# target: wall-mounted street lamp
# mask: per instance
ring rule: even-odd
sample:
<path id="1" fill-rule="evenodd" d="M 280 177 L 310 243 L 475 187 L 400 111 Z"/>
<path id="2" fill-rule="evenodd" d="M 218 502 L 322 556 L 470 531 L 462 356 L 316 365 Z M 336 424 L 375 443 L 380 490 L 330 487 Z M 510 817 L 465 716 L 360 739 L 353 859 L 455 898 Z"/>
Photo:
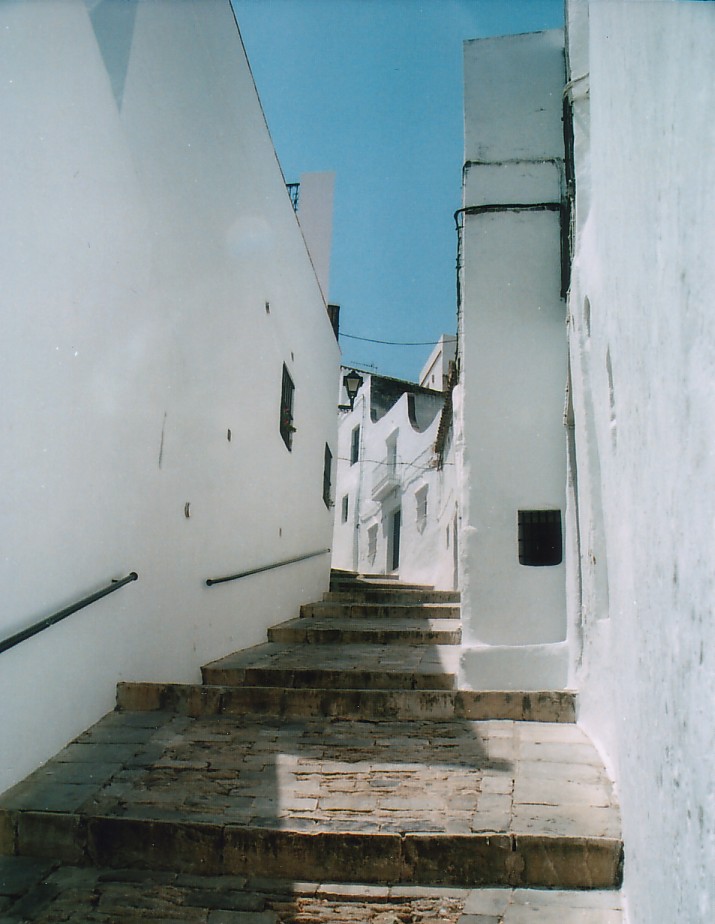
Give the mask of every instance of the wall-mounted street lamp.
<path id="1" fill-rule="evenodd" d="M 360 388 L 364 381 L 363 377 L 356 370 L 352 370 L 343 377 L 343 384 L 346 390 L 347 396 L 350 402 L 349 407 L 340 405 L 339 409 L 352 411 L 354 406 L 354 401 Z"/>

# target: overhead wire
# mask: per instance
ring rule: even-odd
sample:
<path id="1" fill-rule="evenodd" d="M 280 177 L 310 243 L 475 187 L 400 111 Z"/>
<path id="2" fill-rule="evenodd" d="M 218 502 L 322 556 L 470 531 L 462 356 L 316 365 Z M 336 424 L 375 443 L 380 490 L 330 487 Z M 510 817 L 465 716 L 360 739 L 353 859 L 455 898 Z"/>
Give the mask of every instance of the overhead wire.
<path id="1" fill-rule="evenodd" d="M 445 338 L 444 341 L 440 340 L 434 341 L 392 341 L 362 337 L 345 333 L 341 331 L 339 336 L 360 341 L 386 345 L 407 346 L 415 346 L 436 345 L 441 342 L 448 343 L 456 342 L 458 338 Z"/>

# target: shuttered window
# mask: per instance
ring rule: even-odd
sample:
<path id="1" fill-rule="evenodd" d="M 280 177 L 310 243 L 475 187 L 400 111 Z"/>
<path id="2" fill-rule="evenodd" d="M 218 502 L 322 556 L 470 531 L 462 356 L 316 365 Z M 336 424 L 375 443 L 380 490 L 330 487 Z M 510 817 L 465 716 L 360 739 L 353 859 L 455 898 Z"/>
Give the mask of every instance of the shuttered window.
<path id="1" fill-rule="evenodd" d="M 280 412 L 280 433 L 288 450 L 292 449 L 293 434 L 295 431 L 293 424 L 293 413 L 294 393 L 295 387 L 287 368 L 284 363 L 283 367 Z"/>
<path id="2" fill-rule="evenodd" d="M 332 502 L 331 492 L 332 484 L 332 453 L 328 445 L 325 445 L 324 460 L 323 485 L 323 500 L 327 507 L 332 507 Z"/>

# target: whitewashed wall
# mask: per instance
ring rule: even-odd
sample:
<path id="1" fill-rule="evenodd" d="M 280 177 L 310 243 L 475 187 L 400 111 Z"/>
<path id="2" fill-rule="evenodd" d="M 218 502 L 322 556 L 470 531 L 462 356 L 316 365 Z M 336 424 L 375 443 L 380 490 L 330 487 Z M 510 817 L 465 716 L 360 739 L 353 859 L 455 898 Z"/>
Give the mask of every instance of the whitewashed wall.
<path id="1" fill-rule="evenodd" d="M 465 42 L 465 168 L 462 241 L 461 376 L 459 457 L 462 492 L 462 610 L 464 634 L 461 681 L 465 686 L 532 689 L 566 685 L 567 673 L 565 565 L 533 567 L 518 562 L 518 510 L 565 510 L 565 444 L 563 412 L 567 370 L 564 302 L 561 297 L 559 204 L 562 198 L 563 144 L 561 101 L 564 82 L 563 37 L 560 31 Z"/>
<path id="2" fill-rule="evenodd" d="M 416 413 L 410 414 L 408 392 L 403 393 L 379 419 L 373 420 L 372 407 L 375 376 L 365 375 L 365 382 L 358 394 L 353 411 L 343 413 L 339 422 L 338 443 L 339 448 L 335 503 L 336 509 L 333 545 L 333 563 L 334 567 L 370 573 L 387 573 L 391 571 L 391 519 L 398 508 L 401 514 L 399 577 L 402 581 L 431 584 L 444 589 L 456 586 L 454 543 L 456 500 L 454 454 L 449 449 L 442 470 L 436 470 L 434 448 L 443 400 L 439 395 L 419 395 L 420 389 L 414 385 Z M 359 460 L 351 464 L 352 432 L 360 426 Z M 396 460 L 393 479 L 389 470 L 387 442 L 391 439 L 396 440 Z M 347 496 L 348 519 L 343 522 L 343 500 Z M 369 536 L 371 529 L 376 537 L 371 547 Z"/>
<path id="3" fill-rule="evenodd" d="M 590 73 L 589 81 L 574 84 L 579 235 L 570 305 L 578 515 L 582 596 L 571 601 L 575 633 L 572 673 L 581 690 L 581 721 L 596 738 L 614 768 L 620 793 L 626 850 L 625 879 L 629 919 L 634 924 L 670 921 L 706 922 L 715 919 L 715 722 L 714 534 L 715 510 L 715 330 L 713 319 L 715 212 L 715 86 L 711 51 L 715 45 L 715 9 L 711 3 L 591 3 L 569 3 L 572 77 Z"/>
<path id="4" fill-rule="evenodd" d="M 335 446 L 335 377 L 339 355 L 322 297 L 272 147 L 228 0 L 167 0 L 113 5 L 109 29 L 103 3 L 38 1 L 0 5 L 0 172 L 3 206 L 0 211 L 3 341 L 0 465 L 3 474 L 0 636 L 5 637 L 134 569 L 140 580 L 0 656 L 0 790 L 16 781 L 113 705 L 115 682 L 122 679 L 197 681 L 200 663 L 265 638 L 266 625 L 290 616 L 327 586 L 329 556 L 209 590 L 203 581 L 329 546 L 333 519 L 322 498 L 324 445 Z M 296 384 L 294 448 L 288 452 L 278 432 L 282 365 L 286 363 Z"/>
<path id="5" fill-rule="evenodd" d="M 446 391 L 450 371 L 450 367 L 455 363 L 457 342 L 455 334 L 442 334 L 424 365 L 418 377 L 418 382 L 422 386 L 439 391 Z"/>

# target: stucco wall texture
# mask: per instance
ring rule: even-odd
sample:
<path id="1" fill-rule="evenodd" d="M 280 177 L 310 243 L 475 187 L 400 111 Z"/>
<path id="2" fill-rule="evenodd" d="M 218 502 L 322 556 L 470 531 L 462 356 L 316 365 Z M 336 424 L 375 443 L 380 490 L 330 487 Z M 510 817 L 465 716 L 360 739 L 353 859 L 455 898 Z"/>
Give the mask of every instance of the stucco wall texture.
<path id="1" fill-rule="evenodd" d="M 573 77 L 590 72 L 590 114 L 584 84 L 574 85 L 579 223 L 570 306 L 570 333 L 578 487 L 575 496 L 581 540 L 582 601 L 571 599 L 574 640 L 572 674 L 581 691 L 580 720 L 595 737 L 612 766 L 620 791 L 626 849 L 625 882 L 631 924 L 715 920 L 715 723 L 712 716 L 715 699 L 715 532 L 715 327 L 713 323 L 715 212 L 715 86 L 711 54 L 715 43 L 715 6 L 709 3 L 591 2 L 587 35 L 583 2 L 569 3 Z"/>
<path id="2" fill-rule="evenodd" d="M 519 511 L 547 511 L 562 517 L 565 511 L 564 395 L 567 373 L 567 349 L 560 269 L 560 214 L 564 151 L 561 96 L 564 83 L 563 32 L 555 31 L 465 42 L 464 51 L 465 122 L 465 165 L 463 191 L 461 343 L 463 400 L 459 400 L 459 449 L 462 532 L 460 544 L 464 646 L 459 683 L 474 688 L 542 689 L 565 686 L 567 677 L 565 566 L 561 560 L 544 568 L 519 563 Z"/>
<path id="3" fill-rule="evenodd" d="M 139 580 L 0 656 L 0 790 L 22 777 L 113 706 L 115 682 L 124 679 L 197 681 L 200 663 L 265 639 L 265 626 L 289 617 L 328 586 L 329 555 L 233 584 L 207 588 L 205 581 L 330 546 L 332 519 L 322 497 L 324 444 L 335 445 L 335 389 L 338 349 L 316 278 L 281 175 L 228 0 L 157 0 L 136 4 L 37 1 L 0 5 L 0 178 L 3 206 L 0 215 L 3 339 L 0 469 L 3 473 L 0 637 L 8 636 L 133 570 Z M 289 453 L 278 431 L 283 364 L 295 383 L 294 449 Z"/>

